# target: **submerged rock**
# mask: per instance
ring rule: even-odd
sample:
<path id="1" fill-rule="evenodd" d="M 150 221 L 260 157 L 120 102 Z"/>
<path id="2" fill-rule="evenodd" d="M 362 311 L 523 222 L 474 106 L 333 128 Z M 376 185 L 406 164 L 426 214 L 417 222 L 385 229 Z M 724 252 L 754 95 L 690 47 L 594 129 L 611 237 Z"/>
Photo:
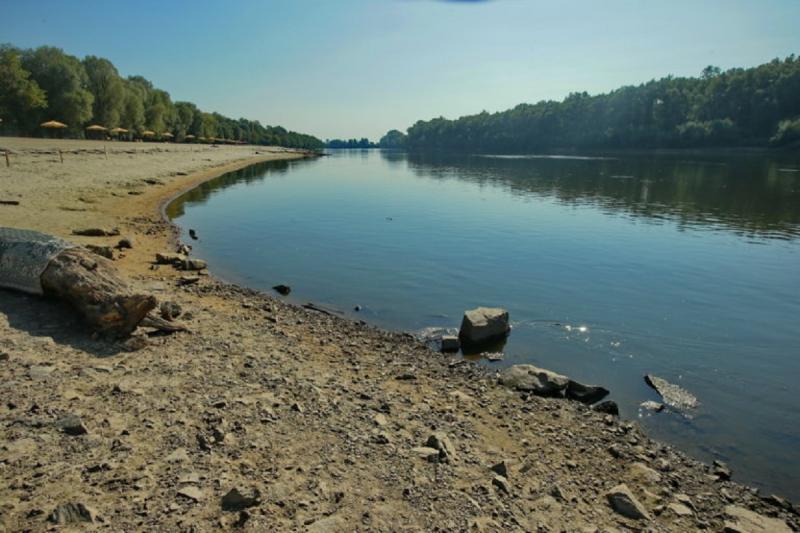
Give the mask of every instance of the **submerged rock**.
<path id="1" fill-rule="evenodd" d="M 535 394 L 535 395 L 553 397 L 563 397 L 570 381 L 567 377 L 548 370 L 537 367 L 533 365 L 523 364 L 521 365 L 514 365 L 501 372 L 499 379 L 500 384 L 510 388 Z"/>
<path id="2" fill-rule="evenodd" d="M 620 415 L 619 414 L 619 408 L 616 402 L 612 400 L 606 400 L 595 405 L 591 408 L 596 411 L 616 416 Z"/>
<path id="3" fill-rule="evenodd" d="M 508 312 L 504 309 L 500 308 L 496 308 L 478 307 L 478 308 L 466 311 L 463 317 L 459 333 L 459 337 L 462 343 L 466 344 L 477 345 L 503 338 L 508 335 L 510 329 Z"/>
<path id="4" fill-rule="evenodd" d="M 658 392 L 666 404 L 674 408 L 683 410 L 696 408 L 699 403 L 696 397 L 681 387 L 656 376 L 649 374 L 644 377 L 646 383 Z"/>
<path id="5" fill-rule="evenodd" d="M 271 287 L 277 292 L 282 295 L 286 296 L 286 295 L 290 294 L 292 288 L 287 285 L 281 284 Z"/>
<path id="6" fill-rule="evenodd" d="M 610 392 L 606 389 L 604 387 L 592 385 L 586 385 L 570 379 L 566 390 L 566 397 L 586 404 L 593 404 L 605 398 Z"/>

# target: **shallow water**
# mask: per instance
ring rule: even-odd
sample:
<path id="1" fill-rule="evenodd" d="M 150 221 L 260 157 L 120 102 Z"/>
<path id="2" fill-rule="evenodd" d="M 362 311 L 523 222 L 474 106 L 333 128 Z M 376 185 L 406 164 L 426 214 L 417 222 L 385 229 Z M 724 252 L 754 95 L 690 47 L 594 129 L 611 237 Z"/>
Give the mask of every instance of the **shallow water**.
<path id="1" fill-rule="evenodd" d="M 800 412 L 796 391 L 800 364 L 800 156 L 720 153 L 582 154 L 578 156 L 437 156 L 374 151 L 338 151 L 317 160 L 266 163 L 221 177 L 185 195 L 169 209 L 184 232 L 195 228 L 201 240 L 192 242 L 197 256 L 210 260 L 211 270 L 224 279 L 263 290 L 281 282 L 292 286 L 292 300 L 330 304 L 358 318 L 392 329 L 417 330 L 426 327 L 458 327 L 463 310 L 480 305 L 503 306 L 511 312 L 513 331 L 504 349 L 506 359 L 493 367 L 528 361 L 610 389 L 624 416 L 639 419 L 652 435 L 673 443 L 699 458 L 727 460 L 736 479 L 800 500 Z M 702 405 L 688 417 L 666 412 L 652 415 L 639 411 L 640 402 L 659 398 L 642 380 L 644 373 L 654 373 L 695 393 Z"/>

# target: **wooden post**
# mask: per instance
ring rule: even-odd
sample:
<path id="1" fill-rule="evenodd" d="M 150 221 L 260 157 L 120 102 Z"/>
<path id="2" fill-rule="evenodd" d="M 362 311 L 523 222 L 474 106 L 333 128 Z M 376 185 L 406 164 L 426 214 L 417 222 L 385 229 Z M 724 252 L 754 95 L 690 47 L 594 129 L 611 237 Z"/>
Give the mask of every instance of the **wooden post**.
<path id="1" fill-rule="evenodd" d="M 63 156 L 61 149 L 58 149 L 58 155 L 59 153 L 60 160 L 62 164 L 64 163 Z"/>
<path id="2" fill-rule="evenodd" d="M 4 151 L 5 155 L 6 165 L 8 167 L 10 167 L 9 151 L 7 150 Z"/>
<path id="3" fill-rule="evenodd" d="M 106 161 L 108 158 L 108 154 L 106 145 L 104 145 L 104 149 L 105 157 Z"/>

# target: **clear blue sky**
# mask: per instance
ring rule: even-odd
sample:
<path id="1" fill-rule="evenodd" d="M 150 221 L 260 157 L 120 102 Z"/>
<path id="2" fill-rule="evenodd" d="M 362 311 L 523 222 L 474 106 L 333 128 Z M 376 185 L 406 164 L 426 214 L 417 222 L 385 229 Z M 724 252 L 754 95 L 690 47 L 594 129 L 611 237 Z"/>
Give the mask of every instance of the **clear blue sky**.
<path id="1" fill-rule="evenodd" d="M 0 41 L 23 47 L 54 45 L 80 57 L 91 54 L 109 58 L 124 75 L 141 74 L 172 94 L 173 99 L 193 101 L 205 110 L 277 124 L 325 138 L 367 136 L 375 140 L 392 127 L 403 130 L 418 120 L 442 115 L 451 118 L 484 110 L 495 111 L 543 99 L 560 99 L 573 90 L 595 93 L 668 75 L 696 75 L 710 63 L 722 67 L 751 66 L 800 51 L 800 0 L 616 0 L 548 1 L 526 0 L 462 1 L 412 0 L 276 0 L 74 1 L 0 0 Z"/>

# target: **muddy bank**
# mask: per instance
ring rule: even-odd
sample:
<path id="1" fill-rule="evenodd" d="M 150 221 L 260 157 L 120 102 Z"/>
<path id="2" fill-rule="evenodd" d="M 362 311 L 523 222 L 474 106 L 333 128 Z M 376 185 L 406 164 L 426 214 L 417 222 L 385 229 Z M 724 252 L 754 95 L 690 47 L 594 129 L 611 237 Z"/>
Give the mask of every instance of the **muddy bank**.
<path id="1" fill-rule="evenodd" d="M 47 187 L 28 187 L 20 181 L 40 168 L 33 159 L 23 174 L 0 174 L 0 199 L 20 199 L 20 206 L 0 206 L 0 225 L 25 225 L 85 243 L 110 244 L 119 237 L 75 237 L 68 234 L 79 225 L 117 227 L 134 245 L 118 255 L 115 264 L 139 287 L 178 305 L 189 332 L 141 337 L 141 344 L 95 340 L 69 309 L 57 303 L 6 291 L 0 295 L 0 530 L 48 530 L 60 521 L 98 530 L 214 531 L 222 527 L 248 530 L 349 531 L 355 530 L 622 531 L 721 531 L 725 527 L 756 531 L 747 521 L 759 522 L 770 531 L 799 527 L 793 507 L 779 499 L 768 500 L 665 445 L 651 440 L 634 424 L 563 399 L 540 398 L 498 386 L 495 374 L 471 363 L 435 353 L 405 334 L 390 333 L 295 305 L 201 275 L 196 283 L 179 285 L 182 273 L 164 265 L 151 270 L 155 252 L 174 252 L 172 227 L 161 218 L 159 206 L 175 194 L 212 176 L 269 157 L 300 157 L 296 154 L 217 153 L 199 169 L 197 156 L 175 153 L 140 156 L 141 174 L 117 178 L 111 166 L 102 178 L 87 158 L 85 165 L 96 181 L 82 182 L 80 166 L 60 177 L 58 200 Z M 160 183 L 146 184 L 146 158 L 162 156 L 173 164 L 155 177 Z M 86 207 L 87 211 L 59 210 L 59 205 Z"/>

